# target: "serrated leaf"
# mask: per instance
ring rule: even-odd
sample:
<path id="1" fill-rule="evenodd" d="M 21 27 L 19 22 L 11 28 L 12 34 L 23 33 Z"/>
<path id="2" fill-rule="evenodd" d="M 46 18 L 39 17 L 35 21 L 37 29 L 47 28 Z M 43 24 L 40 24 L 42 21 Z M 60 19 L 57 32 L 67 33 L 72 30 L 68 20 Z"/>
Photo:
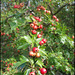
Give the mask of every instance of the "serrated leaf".
<path id="1" fill-rule="evenodd" d="M 38 51 L 47 56 L 47 54 L 45 50 L 41 50 L 40 48 L 40 51 Z"/>
<path id="2" fill-rule="evenodd" d="M 32 69 L 27 69 L 24 73 L 24 75 L 29 75 L 29 74 L 31 70 Z"/>
<path id="3" fill-rule="evenodd" d="M 38 71 L 38 75 L 42 75 L 39 70 Z"/>
<path id="4" fill-rule="evenodd" d="M 20 38 L 24 38 L 26 41 L 27 42 L 30 44 L 32 43 L 32 39 L 31 38 L 29 35 L 25 36 Z"/>
<path id="5" fill-rule="evenodd" d="M 11 30 L 15 30 L 13 29 L 16 28 L 16 22 L 9 22 L 11 29 Z"/>
<path id="6" fill-rule="evenodd" d="M 30 44 L 26 43 L 22 45 L 17 48 L 18 49 L 25 48 L 26 49 L 29 45 Z"/>
<path id="7" fill-rule="evenodd" d="M 21 72 L 17 72 L 19 73 L 15 73 L 14 75 L 23 75 L 25 73 Z"/>
<path id="8" fill-rule="evenodd" d="M 32 22 L 32 21 L 29 16 L 24 18 L 26 19 L 27 22 Z"/>
<path id="9" fill-rule="evenodd" d="M 42 61 L 41 60 L 37 60 L 36 64 L 40 66 L 42 69 L 43 64 L 44 65 Z"/>
<path id="10" fill-rule="evenodd" d="M 21 55 L 20 58 L 21 62 L 23 60 L 25 62 L 29 61 L 28 58 L 24 57 L 26 56 Z"/>
<path id="11" fill-rule="evenodd" d="M 61 38 L 61 42 L 64 44 L 65 43 L 67 38 L 66 35 L 64 36 L 60 36 Z"/>

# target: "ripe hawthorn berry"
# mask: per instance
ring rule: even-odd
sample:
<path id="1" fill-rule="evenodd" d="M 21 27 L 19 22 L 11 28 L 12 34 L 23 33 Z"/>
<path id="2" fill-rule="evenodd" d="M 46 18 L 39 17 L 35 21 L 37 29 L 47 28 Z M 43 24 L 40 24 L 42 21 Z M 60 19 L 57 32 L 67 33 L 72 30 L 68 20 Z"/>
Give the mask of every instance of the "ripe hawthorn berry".
<path id="1" fill-rule="evenodd" d="M 36 53 L 36 57 L 39 58 L 41 55 L 38 53 Z"/>
<path id="2" fill-rule="evenodd" d="M 19 53 L 20 51 L 21 50 L 16 51 Z"/>
<path id="3" fill-rule="evenodd" d="M 58 20 L 60 19 L 56 19 L 56 22 L 60 21 Z"/>
<path id="4" fill-rule="evenodd" d="M 54 26 L 53 22 L 52 25 L 53 26 Z"/>
<path id="5" fill-rule="evenodd" d="M 39 28 L 42 29 L 43 27 L 43 25 L 40 25 Z"/>
<path id="6" fill-rule="evenodd" d="M 35 17 L 36 20 L 39 20 L 39 17 Z"/>
<path id="7" fill-rule="evenodd" d="M 55 26 L 53 29 L 54 30 L 56 30 Z"/>
<path id="8" fill-rule="evenodd" d="M 20 6 L 23 7 L 24 5 L 24 3 L 20 3 Z"/>
<path id="9" fill-rule="evenodd" d="M 54 67 L 54 65 L 51 66 Z"/>
<path id="10" fill-rule="evenodd" d="M 30 72 L 29 75 L 35 75 L 35 72 Z"/>
<path id="11" fill-rule="evenodd" d="M 33 52 L 38 52 L 39 51 L 37 47 L 33 47 Z"/>
<path id="12" fill-rule="evenodd" d="M 43 19 L 38 19 L 38 22 L 41 22 L 42 20 Z"/>
<path id="13" fill-rule="evenodd" d="M 37 36 L 38 38 L 42 38 L 40 37 L 43 35 L 39 34 Z"/>
<path id="14" fill-rule="evenodd" d="M 20 8 L 20 5 L 17 5 L 17 8 Z"/>
<path id="15" fill-rule="evenodd" d="M 19 28 L 16 28 L 16 30 L 19 30 Z"/>
<path id="16" fill-rule="evenodd" d="M 42 41 L 40 41 L 39 44 L 42 45 L 45 43 Z"/>
<path id="17" fill-rule="evenodd" d="M 17 5 L 15 3 L 14 8 L 17 8 Z"/>
<path id="18" fill-rule="evenodd" d="M 36 30 L 32 30 L 32 34 L 36 34 L 37 33 Z"/>
<path id="19" fill-rule="evenodd" d="M 41 69 L 40 70 L 41 74 L 46 74 L 47 72 L 48 71 L 44 68 L 43 68 Z"/>
<path id="20" fill-rule="evenodd" d="M 40 6 L 41 11 L 42 10 L 44 10 L 46 9 L 42 6 Z"/>
<path id="21" fill-rule="evenodd" d="M 46 39 L 42 39 L 42 40 L 45 44 L 47 41 Z"/>
<path id="22" fill-rule="evenodd" d="M 37 7 L 37 11 L 40 11 L 39 7 L 38 9 Z"/>
<path id="23" fill-rule="evenodd" d="M 72 36 L 72 39 L 74 39 L 74 36 Z"/>
<path id="24" fill-rule="evenodd" d="M 34 21 L 33 24 L 36 25 L 37 25 L 37 21 Z"/>
<path id="25" fill-rule="evenodd" d="M 31 28 L 34 28 L 34 24 L 32 22 L 30 25 Z"/>
<path id="26" fill-rule="evenodd" d="M 34 55 L 33 51 L 30 51 L 29 54 L 30 56 L 34 56 Z"/>
<path id="27" fill-rule="evenodd" d="M 36 30 L 39 28 L 36 26 L 34 26 L 33 29 Z"/>
<path id="28" fill-rule="evenodd" d="M 57 18 L 54 14 L 53 17 L 55 20 Z"/>

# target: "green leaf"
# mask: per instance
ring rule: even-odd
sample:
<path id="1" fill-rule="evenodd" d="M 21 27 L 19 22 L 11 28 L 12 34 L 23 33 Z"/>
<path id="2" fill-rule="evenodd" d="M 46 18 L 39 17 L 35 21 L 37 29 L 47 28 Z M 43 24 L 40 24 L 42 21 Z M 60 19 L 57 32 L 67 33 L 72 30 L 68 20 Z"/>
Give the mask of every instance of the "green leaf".
<path id="1" fill-rule="evenodd" d="M 20 38 L 24 38 L 26 41 L 27 42 L 30 44 L 32 43 L 32 39 L 31 38 L 29 35 L 25 36 Z"/>
<path id="2" fill-rule="evenodd" d="M 22 45 L 17 48 L 18 49 L 25 48 L 26 49 L 29 45 L 30 44 L 26 43 Z"/>
<path id="3" fill-rule="evenodd" d="M 38 75 L 42 75 L 39 70 L 38 71 Z"/>
<path id="4" fill-rule="evenodd" d="M 41 50 L 41 48 L 39 52 L 47 56 L 48 56 L 45 50 Z"/>
<path id="5" fill-rule="evenodd" d="M 31 21 L 30 16 L 26 17 L 25 18 L 27 22 L 32 22 L 32 19 Z"/>
<path id="6" fill-rule="evenodd" d="M 65 43 L 67 38 L 66 35 L 64 36 L 60 36 L 61 38 L 61 42 L 64 44 Z"/>
<path id="7" fill-rule="evenodd" d="M 27 69 L 24 73 L 24 75 L 29 75 L 29 74 L 31 70 L 32 69 Z"/>
<path id="8" fill-rule="evenodd" d="M 40 66 L 42 69 L 42 66 L 44 66 L 43 62 L 41 60 L 37 60 L 36 64 Z"/>
<path id="9" fill-rule="evenodd" d="M 20 57 L 20 61 L 28 62 L 29 61 L 28 58 L 24 57 L 26 56 L 21 55 Z"/>
<path id="10" fill-rule="evenodd" d="M 14 75 L 23 75 L 25 73 L 21 72 L 17 72 L 19 73 L 15 73 Z"/>
<path id="11" fill-rule="evenodd" d="M 51 71 L 52 75 L 55 75 L 54 71 Z"/>
<path id="12" fill-rule="evenodd" d="M 11 29 L 12 30 L 14 30 L 15 29 L 17 25 L 16 26 L 16 22 L 9 22 Z"/>

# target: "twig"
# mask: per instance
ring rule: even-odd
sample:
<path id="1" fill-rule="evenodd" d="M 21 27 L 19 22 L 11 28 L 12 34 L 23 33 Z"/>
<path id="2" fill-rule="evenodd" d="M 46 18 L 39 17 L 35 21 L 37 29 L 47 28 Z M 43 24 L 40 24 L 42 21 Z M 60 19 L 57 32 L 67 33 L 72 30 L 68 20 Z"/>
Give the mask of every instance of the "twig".
<path id="1" fill-rule="evenodd" d="M 55 15 L 59 12 L 60 12 L 61 9 L 66 6 L 75 6 L 75 2 L 71 3 L 70 4 L 68 3 L 65 4 L 58 9 L 53 15 Z"/>

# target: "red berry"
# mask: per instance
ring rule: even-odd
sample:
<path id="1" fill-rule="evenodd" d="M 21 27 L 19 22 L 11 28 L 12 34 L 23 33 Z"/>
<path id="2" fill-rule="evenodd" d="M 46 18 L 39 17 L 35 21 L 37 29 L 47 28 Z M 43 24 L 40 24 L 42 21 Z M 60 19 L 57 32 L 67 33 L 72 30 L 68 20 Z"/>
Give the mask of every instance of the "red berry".
<path id="1" fill-rule="evenodd" d="M 20 3 L 20 6 L 23 7 L 24 5 L 24 3 Z"/>
<path id="2" fill-rule="evenodd" d="M 54 67 L 54 65 L 51 66 Z"/>
<path id="3" fill-rule="evenodd" d="M 14 8 L 17 8 L 17 5 L 15 3 Z"/>
<path id="4" fill-rule="evenodd" d="M 54 14 L 53 17 L 55 20 L 57 18 Z"/>
<path id="5" fill-rule="evenodd" d="M 9 34 L 6 35 L 9 36 Z"/>
<path id="6" fill-rule="evenodd" d="M 56 30 L 55 26 L 53 29 L 54 30 Z"/>
<path id="7" fill-rule="evenodd" d="M 37 33 L 36 30 L 32 30 L 32 34 L 36 34 Z"/>
<path id="8" fill-rule="evenodd" d="M 41 20 L 43 19 L 38 19 L 39 22 L 43 21 Z"/>
<path id="9" fill-rule="evenodd" d="M 46 10 L 46 13 L 48 13 L 48 10 Z"/>
<path id="10" fill-rule="evenodd" d="M 6 70 L 9 71 L 9 69 Z"/>
<path id="11" fill-rule="evenodd" d="M 5 33 L 2 34 L 5 35 Z"/>
<path id="12" fill-rule="evenodd" d="M 34 28 L 34 24 L 32 22 L 30 25 L 31 28 Z"/>
<path id="13" fill-rule="evenodd" d="M 34 54 L 33 51 L 30 51 L 29 54 L 31 56 L 35 55 Z"/>
<path id="14" fill-rule="evenodd" d="M 40 54 L 38 53 L 36 53 L 36 57 L 39 58 L 40 56 Z"/>
<path id="15" fill-rule="evenodd" d="M 38 52 L 39 51 L 37 47 L 34 47 L 33 50 L 33 52 Z"/>
<path id="16" fill-rule="evenodd" d="M 3 33 L 1 31 L 1 36 L 3 36 Z"/>
<path id="17" fill-rule="evenodd" d="M 56 19 L 56 22 L 60 21 L 58 20 L 60 19 Z"/>
<path id="18" fill-rule="evenodd" d="M 48 71 L 44 68 L 43 68 L 41 69 L 40 70 L 41 74 L 46 74 L 47 72 Z"/>
<path id="19" fill-rule="evenodd" d="M 16 30 L 19 30 L 17 27 Z"/>
<path id="20" fill-rule="evenodd" d="M 37 7 L 37 11 L 40 11 L 39 7 L 38 9 Z"/>
<path id="21" fill-rule="evenodd" d="M 16 51 L 19 53 L 20 51 L 21 50 Z"/>
<path id="22" fill-rule="evenodd" d="M 34 26 L 33 29 L 35 30 L 36 29 L 37 31 L 38 27 L 36 26 Z"/>
<path id="23" fill-rule="evenodd" d="M 37 25 L 37 21 L 34 21 L 33 24 L 36 25 Z"/>
<path id="24" fill-rule="evenodd" d="M 39 28 L 42 29 L 43 27 L 43 25 L 40 25 Z"/>
<path id="25" fill-rule="evenodd" d="M 35 75 L 35 72 L 30 72 L 29 75 Z"/>
<path id="26" fill-rule="evenodd" d="M 44 10 L 46 9 L 42 6 L 40 6 L 41 11 L 42 10 Z"/>
<path id="27" fill-rule="evenodd" d="M 53 22 L 52 25 L 53 26 L 54 26 Z"/>
<path id="28" fill-rule="evenodd" d="M 20 8 L 20 5 L 17 5 L 17 8 Z"/>
<path id="29" fill-rule="evenodd" d="M 35 17 L 36 20 L 39 20 L 39 17 Z"/>
<path id="30" fill-rule="evenodd" d="M 38 38 L 42 38 L 40 37 L 43 35 L 39 34 L 37 36 Z"/>
<path id="31" fill-rule="evenodd" d="M 42 45 L 45 43 L 42 41 L 40 41 L 39 44 Z"/>
<path id="32" fill-rule="evenodd" d="M 46 39 L 42 39 L 42 40 L 45 44 L 47 41 Z"/>
<path id="33" fill-rule="evenodd" d="M 72 39 L 74 39 L 74 36 L 72 36 Z"/>

